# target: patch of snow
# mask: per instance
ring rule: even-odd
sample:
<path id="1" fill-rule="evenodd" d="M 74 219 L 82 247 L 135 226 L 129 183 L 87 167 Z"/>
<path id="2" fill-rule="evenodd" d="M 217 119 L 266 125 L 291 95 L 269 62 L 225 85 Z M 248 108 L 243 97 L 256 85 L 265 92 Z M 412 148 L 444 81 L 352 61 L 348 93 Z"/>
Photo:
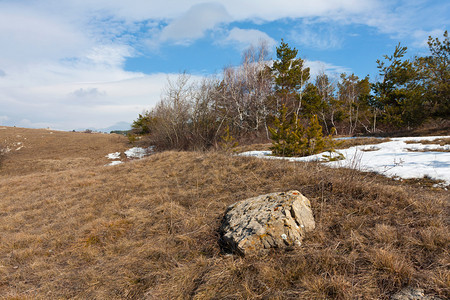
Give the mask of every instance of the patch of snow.
<path id="1" fill-rule="evenodd" d="M 377 151 L 381 149 L 380 147 L 370 145 L 362 148 L 361 147 L 361 151 Z"/>
<path id="2" fill-rule="evenodd" d="M 145 148 L 138 147 L 134 147 L 125 151 L 124 153 L 128 159 L 141 159 L 146 156 L 150 154 L 153 150 L 154 148 L 152 145 L 151 147 Z M 116 159 L 120 159 L 121 154 L 120 152 L 116 152 L 114 153 L 110 153 L 105 156 L 109 159 L 113 160 Z M 106 166 L 111 166 L 123 163 L 122 161 L 112 161 L 111 163 Z"/>
<path id="3" fill-rule="evenodd" d="M 122 153 L 118 152 L 114 152 L 116 153 L 110 153 L 107 155 L 105 156 L 109 159 L 120 159 L 120 154 Z"/>
<path id="4" fill-rule="evenodd" d="M 399 177 L 404 179 L 413 178 L 421 178 L 427 176 L 433 179 L 444 180 L 446 184 L 450 184 L 450 152 L 434 152 L 429 149 L 448 149 L 449 145 L 442 146 L 436 145 L 410 144 L 406 144 L 405 141 L 410 141 L 433 140 L 439 138 L 447 138 L 450 136 L 436 136 L 432 137 L 412 137 L 392 138 L 391 141 L 373 145 L 356 146 L 346 149 L 339 149 L 338 152 L 344 155 L 345 159 L 337 161 L 330 161 L 323 156 L 330 154 L 326 152 L 306 157 L 279 157 L 271 156 L 271 151 L 252 151 L 241 153 L 242 156 L 249 156 L 272 159 L 283 159 L 291 161 L 321 161 L 328 166 L 335 167 L 353 168 L 363 171 L 373 171 L 394 178 Z M 407 149 L 413 146 L 418 152 L 412 152 Z M 366 151 L 372 147 L 378 151 Z"/>
<path id="5" fill-rule="evenodd" d="M 134 147 L 124 152 L 128 159 L 132 158 L 136 158 L 140 159 L 148 155 L 148 151 L 149 153 L 152 149 L 151 147 L 146 149 L 139 147 Z"/>

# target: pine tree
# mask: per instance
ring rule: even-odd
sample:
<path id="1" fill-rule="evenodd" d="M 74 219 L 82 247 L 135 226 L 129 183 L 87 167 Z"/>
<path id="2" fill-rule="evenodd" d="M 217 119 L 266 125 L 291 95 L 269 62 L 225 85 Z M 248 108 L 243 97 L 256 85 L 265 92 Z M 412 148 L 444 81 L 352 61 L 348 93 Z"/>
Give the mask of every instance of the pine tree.
<path id="1" fill-rule="evenodd" d="M 275 118 L 274 123 L 274 127 L 269 127 L 270 132 L 273 145 L 270 149 L 272 150 L 272 154 L 276 156 L 283 156 L 287 157 L 296 156 L 304 156 L 316 154 L 325 151 L 330 151 L 330 157 L 336 145 L 331 135 L 335 132 L 332 128 L 332 134 L 324 138 L 321 125 L 320 125 L 316 114 L 311 117 L 309 126 L 305 129 L 301 124 L 299 120 L 295 114 L 290 118 L 287 117 L 287 108 L 283 105 L 280 114 L 280 118 Z M 295 119 L 297 119 L 297 123 L 295 123 Z"/>
<path id="2" fill-rule="evenodd" d="M 375 95 L 374 99 L 377 103 L 375 105 L 382 108 L 384 122 L 399 127 L 417 125 L 421 124 L 426 116 L 423 105 L 423 88 L 418 80 L 418 74 L 416 69 L 411 61 L 403 58 L 407 51 L 407 47 L 403 47 L 398 44 L 392 56 L 384 55 L 385 61 L 377 60 L 379 73 L 383 80 L 372 85 L 372 89 Z"/>
<path id="3" fill-rule="evenodd" d="M 302 89 L 303 87 L 309 79 L 310 73 L 310 69 L 305 67 L 303 59 L 297 58 L 298 50 L 294 48 L 290 48 L 290 46 L 282 40 L 280 45 L 277 49 L 277 59 L 279 60 L 274 61 L 271 71 L 274 78 L 276 101 L 276 108 L 279 112 L 283 104 L 288 108 L 288 112 L 289 116 L 293 112 L 299 115 L 302 103 Z"/>
<path id="4" fill-rule="evenodd" d="M 310 155 L 322 152 L 326 146 L 324 138 L 323 139 L 322 127 L 319 123 L 317 116 L 318 115 L 313 115 L 310 119 L 310 123 L 308 128 L 306 130 L 306 138 L 307 140 L 305 152 L 306 155 Z"/>
<path id="5" fill-rule="evenodd" d="M 448 31 L 445 31 L 443 35 L 445 37 L 442 41 L 436 38 L 429 37 L 428 44 L 431 55 L 423 57 L 417 57 L 414 62 L 414 66 L 417 68 L 420 80 L 424 90 L 424 105 L 425 109 L 431 116 L 448 118 L 450 114 L 450 41 Z"/>
<path id="6" fill-rule="evenodd" d="M 305 132 L 303 127 L 300 123 L 297 116 L 290 118 L 287 117 L 287 110 L 286 106 L 282 105 L 279 113 L 280 117 L 276 117 L 274 121 L 274 127 L 269 127 L 269 132 L 270 132 L 273 145 L 270 149 L 272 150 L 272 154 L 276 156 L 285 156 L 289 157 L 294 156 L 300 156 L 304 155 L 306 140 L 304 137 Z M 295 123 L 295 119 L 298 119 L 297 123 Z"/>

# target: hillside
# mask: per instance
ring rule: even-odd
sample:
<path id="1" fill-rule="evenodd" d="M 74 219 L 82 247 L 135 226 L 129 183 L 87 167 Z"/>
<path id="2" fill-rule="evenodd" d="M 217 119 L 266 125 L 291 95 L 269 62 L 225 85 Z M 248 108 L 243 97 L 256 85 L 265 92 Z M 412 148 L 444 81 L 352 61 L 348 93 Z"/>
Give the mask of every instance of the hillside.
<path id="1" fill-rule="evenodd" d="M 51 299 L 62 298 L 95 299 L 369 299 L 384 299 L 406 286 L 422 287 L 427 294 L 450 298 L 449 243 L 449 196 L 446 190 L 420 187 L 408 181 L 400 182 L 375 174 L 346 169 L 334 169 L 312 162 L 292 162 L 244 157 L 215 152 L 163 152 L 115 166 L 106 166 L 108 153 L 125 150 L 130 147 L 125 137 L 117 135 L 91 134 L 15 128 L 0 129 L 0 141 L 14 148 L 7 154 L 0 170 L 0 296 L 6 299 Z M 243 257 L 222 253 L 218 243 L 218 228 L 226 207 L 236 201 L 261 194 L 297 189 L 310 199 L 318 228 L 305 239 L 301 249 L 292 251 L 274 251 L 262 257 Z"/>

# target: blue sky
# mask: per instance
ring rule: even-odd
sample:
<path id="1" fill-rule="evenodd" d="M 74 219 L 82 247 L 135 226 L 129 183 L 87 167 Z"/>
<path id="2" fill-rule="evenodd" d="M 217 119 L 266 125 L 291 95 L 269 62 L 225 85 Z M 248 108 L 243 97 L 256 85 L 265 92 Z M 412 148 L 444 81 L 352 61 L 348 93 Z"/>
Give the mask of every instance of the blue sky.
<path id="1" fill-rule="evenodd" d="M 191 73 L 193 80 L 218 73 L 225 67 L 240 64 L 242 50 L 265 39 L 273 51 L 282 38 L 296 49 L 315 74 L 321 70 L 335 76 L 341 72 L 354 73 L 361 77 L 370 74 L 372 81 L 377 77 L 376 60 L 387 54 L 391 54 L 399 41 L 409 48 L 408 56 L 427 54 L 427 36 L 440 37 L 449 26 L 450 2 L 442 0 L 390 0 L 296 0 L 223 0 L 219 1 L 153 0 L 38 0 L 0 0 L 0 125 L 38 128 L 45 127 L 66 130 L 89 128 L 105 128 L 121 121 L 130 122 L 145 109 L 151 108 L 159 99 L 168 77 L 183 71 Z"/>

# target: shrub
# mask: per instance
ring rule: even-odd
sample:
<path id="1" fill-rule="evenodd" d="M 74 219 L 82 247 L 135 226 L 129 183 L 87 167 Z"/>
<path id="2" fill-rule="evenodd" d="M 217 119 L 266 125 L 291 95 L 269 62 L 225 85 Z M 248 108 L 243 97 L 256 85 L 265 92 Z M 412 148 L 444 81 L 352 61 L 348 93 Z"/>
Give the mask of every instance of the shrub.
<path id="1" fill-rule="evenodd" d="M 304 128 L 301 123 L 297 115 L 295 113 L 292 118 L 287 118 L 287 108 L 283 105 L 280 111 L 280 118 L 275 118 L 274 123 L 274 128 L 269 128 L 273 145 L 271 148 L 273 155 L 280 156 L 304 156 L 316 154 L 325 151 L 334 152 L 336 145 L 332 137 L 334 131 L 332 128 L 332 134 L 331 134 L 324 138 L 321 125 L 319 123 L 317 115 L 313 115 L 310 119 L 308 128 Z"/>
<path id="2" fill-rule="evenodd" d="M 287 119 L 287 107 L 283 105 L 280 111 L 280 118 L 275 118 L 274 123 L 274 128 L 270 127 L 269 128 L 273 145 L 270 149 L 271 149 L 273 154 L 277 156 L 303 156 L 306 148 L 307 141 L 304 136 L 305 131 L 296 115 L 292 118 Z"/>

